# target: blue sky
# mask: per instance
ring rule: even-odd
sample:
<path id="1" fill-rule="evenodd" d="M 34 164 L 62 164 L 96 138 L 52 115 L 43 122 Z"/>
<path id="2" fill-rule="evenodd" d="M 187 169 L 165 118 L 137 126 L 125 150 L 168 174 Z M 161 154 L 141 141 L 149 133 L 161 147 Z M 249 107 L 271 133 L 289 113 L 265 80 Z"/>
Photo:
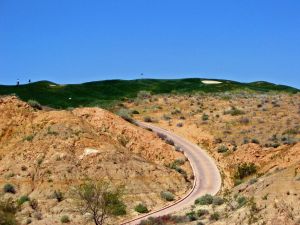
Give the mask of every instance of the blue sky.
<path id="1" fill-rule="evenodd" d="M 0 0 L 0 84 L 14 84 L 18 78 L 25 83 L 30 77 L 33 81 L 40 80 L 49 80 L 60 83 L 78 83 L 87 81 L 109 79 L 138 79 L 143 72 L 145 77 L 160 78 L 202 77 L 232 79 L 245 82 L 259 80 L 263 80 L 300 87 L 300 0 L 210 0 L 204 1 L 196 0 L 53 0 Z"/>

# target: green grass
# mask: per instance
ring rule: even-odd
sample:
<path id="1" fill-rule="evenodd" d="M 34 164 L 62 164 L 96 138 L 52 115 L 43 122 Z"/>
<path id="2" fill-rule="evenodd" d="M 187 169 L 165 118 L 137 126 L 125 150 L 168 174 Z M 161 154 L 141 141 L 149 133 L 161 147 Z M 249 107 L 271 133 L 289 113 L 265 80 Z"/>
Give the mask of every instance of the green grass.
<path id="1" fill-rule="evenodd" d="M 233 81 L 223 80 L 221 84 L 208 85 L 201 83 L 201 78 L 191 78 L 187 79 L 162 80 L 150 79 L 128 80 L 110 80 L 100 81 L 78 84 L 59 85 L 48 81 L 41 81 L 29 84 L 17 86 L 10 86 L 0 85 L 0 95 L 6 95 L 15 94 L 23 100 L 27 101 L 31 99 L 39 102 L 40 104 L 55 108 L 63 108 L 83 106 L 98 106 L 108 108 L 119 102 L 125 98 L 135 98 L 138 92 L 142 90 L 149 91 L 153 94 L 172 93 L 191 93 L 200 92 L 209 93 L 242 90 L 249 90 L 263 92 L 278 91 L 282 91 L 290 93 L 295 93 L 300 91 L 298 89 L 282 85 L 276 85 L 271 83 L 265 82 L 241 83 Z"/>

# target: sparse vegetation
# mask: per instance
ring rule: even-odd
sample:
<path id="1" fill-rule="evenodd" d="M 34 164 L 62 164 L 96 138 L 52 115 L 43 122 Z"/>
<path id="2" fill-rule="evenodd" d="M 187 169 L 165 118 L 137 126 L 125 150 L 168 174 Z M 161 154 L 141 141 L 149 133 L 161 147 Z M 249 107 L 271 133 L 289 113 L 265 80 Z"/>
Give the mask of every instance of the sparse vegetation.
<path id="1" fill-rule="evenodd" d="M 228 147 L 224 145 L 220 145 L 222 146 L 219 146 L 217 150 L 219 154 L 220 153 L 224 153 L 228 151 Z"/>
<path id="2" fill-rule="evenodd" d="M 120 188 L 116 188 L 112 187 L 109 183 L 103 181 L 97 182 L 88 181 L 74 188 L 71 192 L 72 197 L 75 202 L 74 209 L 84 215 L 84 214 L 88 213 L 92 215 L 93 221 L 96 225 L 103 225 L 109 216 L 120 215 L 125 212 L 125 206 L 121 199 L 123 194 L 122 190 Z"/>
<path id="3" fill-rule="evenodd" d="M 220 214 L 217 212 L 215 212 L 210 215 L 210 220 L 212 220 L 216 221 L 220 219 Z"/>
<path id="4" fill-rule="evenodd" d="M 24 203 L 31 200 L 30 199 L 27 195 L 23 195 L 25 196 L 21 196 L 18 200 L 17 203 L 18 205 L 22 205 Z"/>
<path id="5" fill-rule="evenodd" d="M 253 163 L 243 163 L 239 165 L 238 164 L 234 177 L 238 179 L 242 179 L 255 173 L 256 173 L 257 169 L 256 165 Z"/>
<path id="6" fill-rule="evenodd" d="M 60 202 L 64 199 L 63 194 L 60 190 L 55 190 L 53 193 L 53 198 L 54 198 L 59 202 Z"/>
<path id="7" fill-rule="evenodd" d="M 184 223 L 189 221 L 189 218 L 185 216 L 179 216 L 167 215 L 163 215 L 165 216 L 155 217 L 151 217 L 147 219 L 140 222 L 139 225 L 156 225 L 173 224 Z"/>
<path id="8" fill-rule="evenodd" d="M 213 201 L 212 204 L 216 206 L 222 205 L 224 203 L 224 199 L 218 196 L 214 196 L 216 197 L 213 197 Z"/>
<path id="9" fill-rule="evenodd" d="M 135 206 L 135 211 L 141 213 L 148 213 L 149 212 L 148 209 L 144 204 L 141 203 Z"/>
<path id="10" fill-rule="evenodd" d="M 207 114 L 203 114 L 202 116 L 202 120 L 205 121 L 206 121 L 210 118 L 209 117 Z"/>
<path id="11" fill-rule="evenodd" d="M 132 116 L 132 112 L 127 109 L 123 108 L 122 108 L 117 112 L 117 116 L 118 115 L 124 119 L 125 120 L 129 122 L 133 122 Z"/>
<path id="12" fill-rule="evenodd" d="M 161 194 L 161 198 L 167 201 L 173 201 L 174 200 L 174 196 L 173 193 L 172 193 L 168 191 L 162 191 Z"/>
<path id="13" fill-rule="evenodd" d="M 211 194 L 207 194 L 195 200 L 195 204 L 204 205 L 209 205 L 213 203 L 213 196 L 209 195 Z"/>
<path id="14" fill-rule="evenodd" d="M 33 108 L 36 109 L 41 110 L 42 108 L 41 104 L 37 101 L 35 100 L 28 100 L 28 104 Z"/>
<path id="15" fill-rule="evenodd" d="M 15 187 L 11 184 L 5 184 L 3 188 L 3 191 L 6 193 L 10 193 L 15 194 L 16 192 Z"/>
<path id="16" fill-rule="evenodd" d="M 234 106 L 232 106 L 231 109 L 224 112 L 224 115 L 230 114 L 232 116 L 236 116 L 245 114 L 245 112 L 239 109 Z"/>
<path id="17" fill-rule="evenodd" d="M 62 224 L 63 223 L 69 223 L 70 221 L 69 216 L 65 215 L 63 215 L 60 220 Z"/>

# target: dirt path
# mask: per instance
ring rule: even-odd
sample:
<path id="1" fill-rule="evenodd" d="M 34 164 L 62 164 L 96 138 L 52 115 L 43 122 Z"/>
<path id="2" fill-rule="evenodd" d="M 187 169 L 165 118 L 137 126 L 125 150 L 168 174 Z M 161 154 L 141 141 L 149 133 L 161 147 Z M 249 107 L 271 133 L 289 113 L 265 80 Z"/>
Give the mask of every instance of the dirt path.
<path id="1" fill-rule="evenodd" d="M 148 123 L 137 122 L 138 125 L 145 128 L 149 128 L 153 130 L 153 132 L 166 134 L 168 138 L 173 140 L 176 146 L 179 146 L 183 150 L 185 155 L 188 159 L 191 165 L 195 177 L 193 187 L 187 195 L 181 199 L 175 202 L 173 202 L 160 209 L 141 216 L 130 221 L 120 224 L 123 225 L 137 225 L 140 221 L 150 217 L 155 217 L 164 215 L 179 211 L 183 209 L 192 205 L 196 199 L 202 195 L 206 194 L 210 194 L 214 195 L 220 190 L 221 184 L 221 177 L 218 169 L 213 159 L 202 149 L 198 146 L 182 138 L 181 137 L 166 130 Z"/>

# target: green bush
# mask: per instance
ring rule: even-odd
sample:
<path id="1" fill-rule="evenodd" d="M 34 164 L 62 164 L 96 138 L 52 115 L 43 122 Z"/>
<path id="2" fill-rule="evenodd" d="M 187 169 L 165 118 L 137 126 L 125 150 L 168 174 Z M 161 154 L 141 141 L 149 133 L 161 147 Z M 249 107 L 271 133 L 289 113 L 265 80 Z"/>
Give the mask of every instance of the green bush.
<path id="1" fill-rule="evenodd" d="M 218 212 L 214 212 L 212 215 L 211 213 L 210 220 L 215 220 L 216 221 L 220 219 L 220 216 Z"/>
<path id="2" fill-rule="evenodd" d="M 42 108 L 41 104 L 37 101 L 35 100 L 28 100 L 28 102 L 27 102 L 32 108 L 36 109 L 41 110 Z"/>
<path id="3" fill-rule="evenodd" d="M 253 163 L 243 163 L 239 165 L 238 166 L 234 176 L 237 179 L 242 179 L 246 177 L 255 173 L 256 173 L 257 169 L 255 164 Z"/>
<path id="4" fill-rule="evenodd" d="M 136 205 L 134 209 L 135 209 L 136 212 L 143 213 L 148 213 L 149 212 L 146 206 L 140 203 L 141 204 Z"/>
<path id="5" fill-rule="evenodd" d="M 29 136 L 25 136 L 23 139 L 23 141 L 27 141 L 31 142 L 33 140 L 34 136 L 35 135 L 27 135 Z"/>
<path id="6" fill-rule="evenodd" d="M 216 205 L 222 205 L 224 203 L 224 199 L 220 197 L 216 196 L 213 198 L 213 203 L 211 204 Z"/>
<path id="7" fill-rule="evenodd" d="M 220 145 L 222 146 L 219 146 L 217 150 L 219 154 L 220 153 L 224 153 L 228 151 L 228 147 L 224 145 Z"/>
<path id="8" fill-rule="evenodd" d="M 18 205 L 22 205 L 24 203 L 31 200 L 30 199 L 27 195 L 23 195 L 25 196 L 21 196 L 18 200 L 17 203 Z"/>
<path id="9" fill-rule="evenodd" d="M 243 206 L 247 203 L 247 198 L 243 196 L 239 197 L 238 196 L 237 202 L 239 206 L 239 208 Z"/>
<path id="10" fill-rule="evenodd" d="M 125 120 L 129 122 L 133 122 L 132 116 L 132 112 L 124 108 L 122 108 L 117 112 L 117 116 L 118 115 L 124 119 Z"/>
<path id="11" fill-rule="evenodd" d="M 195 211 L 191 211 L 191 212 L 186 213 L 187 218 L 188 216 L 189 221 L 193 221 L 197 220 L 196 214 Z"/>
<path id="12" fill-rule="evenodd" d="M 3 188 L 3 191 L 6 193 L 10 193 L 15 194 L 16 192 L 15 187 L 11 184 L 5 184 Z"/>
<path id="13" fill-rule="evenodd" d="M 209 194 L 207 194 L 195 200 L 195 204 L 204 205 L 209 205 L 213 203 L 213 196 Z"/>
<path id="14" fill-rule="evenodd" d="M 230 114 L 232 116 L 242 115 L 246 113 L 245 112 L 241 110 L 236 108 L 237 107 L 232 106 L 231 109 L 224 112 L 225 115 Z"/>
<path id="15" fill-rule="evenodd" d="M 205 209 L 199 209 L 197 212 L 198 217 L 202 217 L 202 216 L 210 214 L 209 213 L 209 211 Z"/>
<path id="16" fill-rule="evenodd" d="M 63 215 L 60 220 L 62 224 L 63 223 L 69 223 L 70 221 L 69 217 L 67 215 Z"/>
<path id="17" fill-rule="evenodd" d="M 210 118 L 209 117 L 207 114 L 203 114 L 202 116 L 202 120 L 205 121 L 206 121 Z"/>
<path id="18" fill-rule="evenodd" d="M 173 201 L 174 200 L 174 196 L 171 192 L 167 191 L 162 191 L 161 194 L 161 198 L 162 198 L 167 201 Z"/>

